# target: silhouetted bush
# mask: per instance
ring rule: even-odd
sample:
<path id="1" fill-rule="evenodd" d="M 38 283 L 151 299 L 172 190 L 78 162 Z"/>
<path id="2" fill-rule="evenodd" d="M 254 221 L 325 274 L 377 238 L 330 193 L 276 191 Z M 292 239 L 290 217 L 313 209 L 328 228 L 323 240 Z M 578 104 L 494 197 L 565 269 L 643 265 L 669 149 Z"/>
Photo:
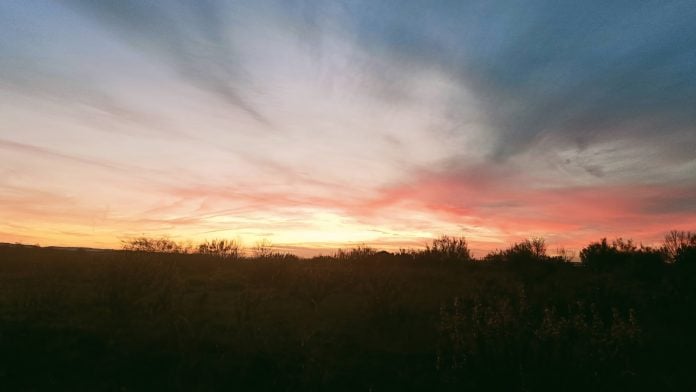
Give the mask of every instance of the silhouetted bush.
<path id="1" fill-rule="evenodd" d="M 676 262 L 679 257 L 688 251 L 689 248 L 696 248 L 696 233 L 692 233 L 687 231 L 683 231 L 671 230 L 665 237 L 663 245 L 663 249 L 669 262 Z"/>
<path id="2" fill-rule="evenodd" d="M 610 246 L 605 238 L 598 242 L 592 243 L 581 251 L 580 256 L 583 265 L 595 271 L 619 271 L 623 273 L 627 273 L 643 279 L 650 279 L 659 276 L 660 271 L 664 268 L 665 260 L 665 253 L 659 249 L 654 249 L 649 247 L 637 246 L 630 240 L 626 240 L 619 238 L 613 241 Z"/>
<path id="3" fill-rule="evenodd" d="M 581 250 L 580 257 L 582 264 L 587 267 L 594 270 L 608 270 L 625 264 L 626 255 L 622 252 L 613 244 L 608 244 L 607 239 L 603 238 L 598 242 L 592 243 Z"/>
<path id="4" fill-rule="evenodd" d="M 198 253 L 200 254 L 213 256 L 225 259 L 237 259 L 243 255 L 243 252 L 240 245 L 236 241 L 228 240 L 212 240 L 210 241 L 206 241 L 198 245 Z"/>
<path id="5" fill-rule="evenodd" d="M 272 243 L 266 239 L 262 239 L 264 240 L 257 241 L 255 245 L 252 250 L 254 257 L 258 259 L 263 259 L 270 258 L 274 254 L 273 247 Z"/>
<path id="6" fill-rule="evenodd" d="M 502 251 L 498 250 L 490 253 L 484 257 L 484 261 L 493 262 L 522 263 L 526 263 L 544 261 L 550 261 L 551 259 L 547 256 L 545 240 L 541 238 L 536 238 L 529 240 L 524 240 L 523 242 L 517 243 Z"/>
<path id="7" fill-rule="evenodd" d="M 683 246 L 678 249 L 674 258 L 675 264 L 681 267 L 687 267 L 691 268 L 696 269 L 696 246 Z"/>
<path id="8" fill-rule="evenodd" d="M 556 249 L 556 256 L 552 256 L 550 261 L 554 262 L 565 263 L 570 263 L 574 261 L 575 257 L 575 252 L 574 252 L 563 247 Z"/>
<path id="9" fill-rule="evenodd" d="M 140 237 L 122 241 L 124 250 L 143 252 L 170 253 L 188 253 L 191 249 L 191 247 L 176 242 L 165 237 L 159 238 Z"/>
<path id="10" fill-rule="evenodd" d="M 452 237 L 443 235 L 439 238 L 433 240 L 431 244 L 426 245 L 426 248 L 421 255 L 431 259 L 435 259 L 443 261 L 473 261 L 473 256 L 464 237 Z"/>
<path id="11" fill-rule="evenodd" d="M 377 254 L 377 251 L 373 248 L 366 246 L 362 245 L 348 250 L 339 249 L 334 256 L 337 260 L 351 260 L 366 259 L 371 257 Z"/>
<path id="12" fill-rule="evenodd" d="M 555 306 L 544 306 L 541 310 L 530 307 L 529 301 L 523 291 L 510 297 L 488 299 L 476 298 L 466 301 L 456 296 L 451 303 L 443 306 L 440 312 L 440 343 L 437 360 L 437 367 L 445 382 L 474 389 L 533 390 L 546 389 L 557 374 L 568 372 L 561 367 L 567 365 L 588 373 L 593 378 L 576 378 L 568 389 L 595 389 L 612 378 L 620 379 L 636 370 L 631 357 L 641 349 L 642 331 L 633 309 L 622 312 L 612 307 L 609 314 L 603 315 L 596 304 L 586 305 L 582 302 L 572 303 L 562 313 Z"/>

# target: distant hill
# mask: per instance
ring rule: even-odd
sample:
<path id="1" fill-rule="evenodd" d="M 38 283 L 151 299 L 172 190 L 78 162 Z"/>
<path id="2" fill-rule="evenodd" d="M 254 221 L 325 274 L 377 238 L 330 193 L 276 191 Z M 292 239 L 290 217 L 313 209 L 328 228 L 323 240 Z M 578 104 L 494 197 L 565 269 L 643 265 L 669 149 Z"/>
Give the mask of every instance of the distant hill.
<path id="1" fill-rule="evenodd" d="M 100 253 L 109 252 L 115 252 L 119 250 L 111 249 L 94 248 L 86 247 L 78 247 L 56 246 L 51 246 L 43 247 L 39 245 L 32 245 L 17 243 L 12 243 L 0 242 L 0 248 L 4 248 L 8 247 L 15 248 L 25 248 L 48 249 L 70 251 L 98 252 Z"/>

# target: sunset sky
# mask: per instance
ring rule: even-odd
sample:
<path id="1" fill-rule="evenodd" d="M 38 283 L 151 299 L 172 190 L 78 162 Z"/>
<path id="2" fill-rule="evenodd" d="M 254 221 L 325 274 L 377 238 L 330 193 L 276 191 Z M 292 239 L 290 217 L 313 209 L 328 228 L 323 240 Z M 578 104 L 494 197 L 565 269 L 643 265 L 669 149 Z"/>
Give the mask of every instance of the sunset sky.
<path id="1" fill-rule="evenodd" d="M 135 236 L 169 236 L 175 240 L 238 239 L 248 246 L 263 238 L 282 248 L 309 255 L 362 243 L 380 248 L 418 247 L 439 234 L 465 235 L 478 255 L 528 237 L 544 236 L 551 247 L 577 248 L 597 238 L 621 236 L 652 244 L 671 229 L 696 229 L 696 1 L 290 1 L 128 0 L 110 1 L 0 0 L 0 242 L 119 248 L 121 240 Z"/>

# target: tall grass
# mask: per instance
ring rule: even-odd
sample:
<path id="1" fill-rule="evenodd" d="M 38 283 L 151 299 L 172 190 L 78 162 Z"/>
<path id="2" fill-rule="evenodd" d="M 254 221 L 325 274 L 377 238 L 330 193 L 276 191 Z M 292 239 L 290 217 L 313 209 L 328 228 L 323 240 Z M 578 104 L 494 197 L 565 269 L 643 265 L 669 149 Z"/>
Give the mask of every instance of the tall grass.
<path id="1" fill-rule="evenodd" d="M 696 342 L 696 260 L 689 242 L 680 243 L 675 252 L 640 246 L 624 240 L 595 242 L 580 252 L 581 263 L 570 263 L 546 254 L 545 244 L 527 240 L 477 260 L 472 258 L 464 240 L 447 238 L 422 249 L 390 253 L 362 247 L 312 259 L 296 259 L 273 251 L 246 254 L 237 242 L 207 241 L 203 247 L 177 247 L 162 241 L 141 241 L 123 251 L 77 251 L 15 246 L 0 247 L 0 384 L 7 390 L 221 390 L 561 390 L 696 390 L 691 364 Z"/>

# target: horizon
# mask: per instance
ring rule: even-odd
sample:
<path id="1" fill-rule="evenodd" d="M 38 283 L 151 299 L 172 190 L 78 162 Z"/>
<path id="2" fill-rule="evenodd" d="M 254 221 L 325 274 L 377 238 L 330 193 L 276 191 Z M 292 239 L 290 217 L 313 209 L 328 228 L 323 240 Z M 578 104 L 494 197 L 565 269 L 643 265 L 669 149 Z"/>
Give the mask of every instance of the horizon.
<path id="1" fill-rule="evenodd" d="M 538 0 L 513 5 L 495 1 L 439 2 L 425 6 L 416 2 L 154 1 L 63 1 L 0 2 L 0 242 L 118 249 L 123 239 L 144 236 L 196 242 L 216 238 L 233 239 L 247 245 L 266 239 L 279 249 L 295 249 L 306 256 L 365 244 L 378 249 L 418 248 L 441 235 L 464 236 L 477 257 L 528 238 L 545 238 L 551 252 L 560 247 L 576 251 L 594 241 L 624 237 L 648 245 L 660 243 L 669 230 L 694 230 L 696 216 L 696 6 L 682 1 L 562 4 Z"/>
<path id="2" fill-rule="evenodd" d="M 474 260 L 483 260 L 487 257 L 510 249 L 521 244 L 537 241 L 541 241 L 545 256 L 555 257 L 559 256 L 572 262 L 580 262 L 580 252 L 590 246 L 606 241 L 612 246 L 623 243 L 634 245 L 639 250 L 663 252 L 670 236 L 681 235 L 687 238 L 691 235 L 691 231 L 672 230 L 662 237 L 661 241 L 646 243 L 629 238 L 620 236 L 613 238 L 602 237 L 587 243 L 578 248 L 569 248 L 561 246 L 554 246 L 541 237 L 528 237 L 501 246 L 493 249 L 480 249 L 472 248 L 466 238 L 444 235 L 433 238 L 419 246 L 403 247 L 379 247 L 366 243 L 347 244 L 343 247 L 333 248 L 327 247 L 323 248 L 276 245 L 265 239 L 253 244 L 245 243 L 238 239 L 227 239 L 217 238 L 205 239 L 199 242 L 182 239 L 176 240 L 169 236 L 155 237 L 135 237 L 119 239 L 119 247 L 104 247 L 70 246 L 34 243 L 30 244 L 18 242 L 6 242 L 0 241 L 0 246 L 13 246 L 64 249 L 82 249 L 98 251 L 144 251 L 150 253 L 171 253 L 198 254 L 204 252 L 198 247 L 213 242 L 223 241 L 235 247 L 239 257 L 258 257 L 254 255 L 260 247 L 274 254 L 297 256 L 301 259 L 309 259 L 317 257 L 335 257 L 342 252 L 347 252 L 364 249 L 376 252 L 385 252 L 395 255 L 405 252 L 421 252 L 426 250 L 439 240 L 462 241 Z M 148 250 L 132 248 L 140 240 L 145 240 L 150 242 L 165 241 L 177 247 L 171 250 Z"/>

